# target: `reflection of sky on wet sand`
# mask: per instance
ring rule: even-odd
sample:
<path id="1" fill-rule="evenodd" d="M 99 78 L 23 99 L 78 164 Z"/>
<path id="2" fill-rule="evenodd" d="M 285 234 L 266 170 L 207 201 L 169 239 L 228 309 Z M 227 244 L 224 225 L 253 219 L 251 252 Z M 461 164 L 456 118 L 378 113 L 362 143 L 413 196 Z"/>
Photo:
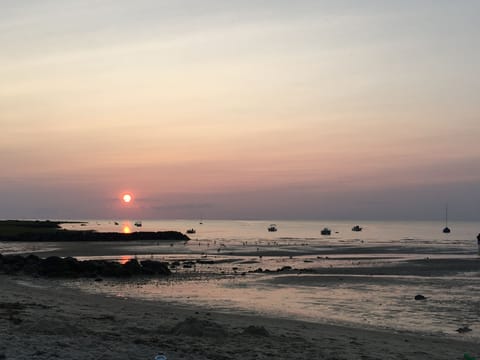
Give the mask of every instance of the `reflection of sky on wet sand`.
<path id="1" fill-rule="evenodd" d="M 440 332 L 458 336 L 455 329 L 467 324 L 475 331 L 461 335 L 475 337 L 480 331 L 478 308 L 476 299 L 480 298 L 480 281 L 478 275 L 468 270 L 456 273 L 429 275 L 425 277 L 400 275 L 391 271 L 392 267 L 408 265 L 414 267 L 426 259 L 456 261 L 457 266 L 479 257 L 475 237 L 478 232 L 476 223 L 463 223 L 455 224 L 453 233 L 447 236 L 441 234 L 442 222 L 376 222 L 362 223 L 364 231 L 353 234 L 351 222 L 337 222 L 328 224 L 335 232 L 325 237 L 318 235 L 325 222 L 276 222 L 280 230 L 273 235 L 265 230 L 271 221 L 213 221 L 195 225 L 190 221 L 163 222 L 159 221 L 144 221 L 142 231 L 156 231 L 174 228 L 182 231 L 196 226 L 197 234 L 189 241 L 136 241 L 81 243 L 4 243 L 0 245 L 7 252 L 35 252 L 40 256 L 74 256 L 80 259 L 110 259 L 124 263 L 132 258 L 147 259 L 169 262 L 173 275 L 166 279 L 119 282 L 106 279 L 101 283 L 79 280 L 78 285 L 90 291 L 100 291 L 116 296 L 130 296 L 188 303 L 227 311 L 231 308 L 247 312 L 258 312 L 279 316 L 307 319 L 311 321 L 352 322 L 362 326 L 376 326 L 404 330 L 408 329 L 429 332 Z M 121 231 L 124 223 L 94 221 L 87 226 L 99 231 Z M 413 301 L 413 297 L 419 293 L 429 297 L 426 302 Z M 289 266 L 297 270 L 276 272 L 284 266 Z M 251 273 L 260 268 L 271 272 Z M 80 225 L 66 225 L 80 229 Z"/>
<path id="2" fill-rule="evenodd" d="M 480 278 L 413 278 L 398 276 L 339 276 L 298 275 L 294 274 L 282 275 L 249 274 L 245 277 L 239 276 L 230 276 L 214 279 L 198 276 L 188 280 L 179 281 L 174 278 L 157 280 L 114 282 L 107 280 L 100 284 L 85 282 L 77 284 L 88 291 L 107 293 L 112 296 L 127 297 L 138 297 L 151 300 L 158 300 L 196 305 L 203 308 L 224 311 L 233 310 L 248 313 L 259 313 L 270 316 L 303 319 L 307 321 L 356 324 L 359 326 L 389 328 L 399 331 L 412 330 L 428 333 L 440 333 L 459 337 L 455 330 L 466 323 L 474 330 L 467 336 L 478 337 L 475 331 L 480 329 L 477 305 L 472 299 L 480 297 Z M 414 301 L 414 296 L 419 293 L 428 297 L 427 301 Z M 271 282 L 270 279 L 278 279 L 280 283 Z"/>

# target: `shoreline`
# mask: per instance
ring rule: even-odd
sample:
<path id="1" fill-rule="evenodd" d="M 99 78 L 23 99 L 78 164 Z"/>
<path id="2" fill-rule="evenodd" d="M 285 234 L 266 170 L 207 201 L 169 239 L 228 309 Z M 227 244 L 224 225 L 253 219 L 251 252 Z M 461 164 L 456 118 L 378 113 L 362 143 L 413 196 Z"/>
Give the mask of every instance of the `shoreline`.
<path id="1" fill-rule="evenodd" d="M 253 315 L 220 312 L 196 306 L 180 305 L 173 303 L 91 294 L 63 286 L 56 281 L 19 276 L 0 275 L 1 292 L 0 297 L 0 321 L 5 325 L 0 327 L 2 342 L 0 352 L 7 359 L 48 359 L 53 357 L 73 359 L 97 358 L 108 359 L 152 359 L 159 352 L 164 352 L 169 360 L 184 359 L 354 359 L 459 359 L 466 353 L 477 356 L 478 346 L 475 342 L 409 332 L 398 332 L 364 329 Z"/>
<path id="2" fill-rule="evenodd" d="M 52 358 L 87 359 L 153 359 L 156 353 L 163 351 L 169 360 L 240 359 L 353 359 L 462 359 L 464 352 L 478 358 L 478 305 L 480 260 L 467 241 L 443 241 L 438 247 L 429 240 L 385 242 L 383 238 L 368 240 L 333 238 L 329 239 L 283 238 L 250 240 L 234 238 L 201 238 L 186 242 L 153 242 L 149 241 L 93 242 L 1 243 L 2 249 L 11 254 L 76 257 L 80 260 L 114 260 L 123 264 L 133 259 L 168 262 L 174 274 L 164 282 L 140 277 L 125 279 L 52 279 L 15 275 L 0 275 L 0 330 L 3 341 L 0 345 L 0 359 L 48 359 Z M 464 334 L 455 329 L 469 326 L 472 331 Z M 418 294 L 425 295 L 427 301 L 415 301 Z"/>
<path id="3" fill-rule="evenodd" d="M 429 259 L 402 261 L 380 265 L 368 262 L 360 266 L 348 260 L 341 266 L 333 259 L 322 258 L 306 264 L 313 267 L 306 269 L 295 268 L 275 259 L 264 259 L 270 267 L 258 268 L 258 263 L 239 258 L 227 258 L 208 261 L 195 255 L 194 257 L 171 258 L 165 262 L 172 271 L 170 276 L 143 276 L 140 267 L 144 260 L 123 259 L 126 265 L 132 262 L 127 275 L 118 262 L 115 269 L 122 278 L 112 277 L 97 271 L 90 276 L 58 276 L 62 273 L 54 269 L 45 275 L 43 271 L 33 272 L 29 282 L 39 283 L 49 278 L 50 273 L 67 287 L 105 296 L 133 297 L 138 299 L 166 301 L 178 305 L 230 311 L 271 316 L 332 324 L 346 324 L 348 328 L 360 326 L 394 332 L 412 331 L 421 336 L 427 335 L 478 342 L 480 326 L 475 291 L 480 284 L 477 277 L 480 272 L 480 259 Z M 466 326 L 471 329 L 465 334 L 459 334 L 457 330 Z M 426 301 L 415 301 L 418 294 L 427 297 Z M 74 262 L 74 268 L 78 268 L 76 260 L 66 258 L 67 263 Z M 21 272 L 16 272 L 16 276 L 23 276 Z M 95 264 L 104 260 L 94 260 Z M 145 260 L 149 264 L 153 260 Z"/>

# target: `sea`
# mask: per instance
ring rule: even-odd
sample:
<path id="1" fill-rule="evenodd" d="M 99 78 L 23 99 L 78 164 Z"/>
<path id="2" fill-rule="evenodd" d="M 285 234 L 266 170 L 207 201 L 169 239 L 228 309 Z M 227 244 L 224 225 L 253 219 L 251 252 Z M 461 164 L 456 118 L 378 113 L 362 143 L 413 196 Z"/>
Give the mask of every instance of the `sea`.
<path id="1" fill-rule="evenodd" d="M 480 339 L 480 260 L 477 236 L 480 232 L 480 222 L 450 222 L 451 234 L 443 234 L 444 223 L 421 221 L 290 221 L 205 220 L 179 220 L 143 221 L 137 227 L 134 220 L 88 220 L 84 223 L 68 223 L 63 225 L 65 229 L 126 232 L 175 230 L 184 233 L 189 229 L 195 230 L 188 241 L 153 241 L 75 244 L 69 243 L 0 243 L 0 253 L 36 253 L 40 255 L 74 256 L 80 259 L 107 259 L 123 262 L 133 258 L 164 261 L 169 263 L 173 273 L 170 277 L 153 279 L 119 280 L 106 279 L 101 282 L 86 280 L 65 281 L 62 285 L 114 297 L 135 298 L 173 303 L 179 306 L 196 306 L 207 311 L 233 312 L 332 324 L 383 329 L 396 332 L 413 331 L 425 334 Z M 431 271 L 419 271 L 419 265 L 432 262 Z M 320 235 L 323 228 L 331 229 L 331 235 Z M 354 224 L 363 227 L 358 233 L 351 230 Z M 276 233 L 266 230 L 273 224 L 277 227 Z M 423 295 L 426 300 L 415 300 L 415 295 Z"/>

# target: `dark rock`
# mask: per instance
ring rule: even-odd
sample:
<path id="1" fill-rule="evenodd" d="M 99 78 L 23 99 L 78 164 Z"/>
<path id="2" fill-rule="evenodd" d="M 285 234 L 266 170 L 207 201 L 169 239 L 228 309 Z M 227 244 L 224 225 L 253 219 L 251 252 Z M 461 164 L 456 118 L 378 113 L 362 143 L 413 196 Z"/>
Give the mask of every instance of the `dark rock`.
<path id="1" fill-rule="evenodd" d="M 125 273 L 125 275 L 129 276 L 142 274 L 143 273 L 142 268 L 138 260 L 134 259 L 130 259 L 123 265 L 123 269 Z"/>
<path id="2" fill-rule="evenodd" d="M 269 332 L 262 326 L 256 326 L 253 325 L 249 326 L 243 330 L 243 334 L 247 335 L 256 336 L 270 336 Z"/>
<path id="3" fill-rule="evenodd" d="M 424 300 L 428 299 L 424 296 L 420 294 L 417 295 L 413 298 L 416 300 Z"/>
<path id="4" fill-rule="evenodd" d="M 46 258 L 40 261 L 38 265 L 38 274 L 41 275 L 51 277 L 74 277 L 79 275 L 80 271 L 80 266 L 78 260 L 71 257 L 65 258 L 54 256 Z"/>
<path id="5" fill-rule="evenodd" d="M 171 272 L 168 267 L 167 264 L 157 261 L 147 260 L 145 260 L 140 262 L 142 267 L 143 267 L 144 272 L 149 272 L 152 274 L 166 275 L 170 275 L 172 273 Z"/>
<path id="6" fill-rule="evenodd" d="M 95 265 L 97 269 L 96 273 L 99 277 L 100 276 L 121 277 L 128 276 L 121 263 L 115 262 L 97 261 L 94 265 Z"/>
<path id="7" fill-rule="evenodd" d="M 277 270 L 277 272 L 288 271 L 288 270 L 292 270 L 292 267 L 290 266 L 283 266 L 283 267 Z"/>
<path id="8" fill-rule="evenodd" d="M 39 257 L 33 254 L 29 254 L 25 259 L 26 263 L 34 264 L 38 264 L 41 260 Z"/>
<path id="9" fill-rule="evenodd" d="M 460 333 L 464 333 L 472 331 L 472 329 L 467 326 L 463 326 L 465 327 L 458 328 L 456 331 Z"/>
<path id="10" fill-rule="evenodd" d="M 147 232 L 134 232 L 126 234 L 124 233 L 108 232 L 83 231 L 59 229 L 49 232 L 27 232 L 14 235 L 6 235 L 0 234 L 0 241 L 16 241 L 39 242 L 47 241 L 48 242 L 63 241 L 121 241 L 144 240 L 161 241 L 187 241 L 191 239 L 181 232 L 173 231 Z"/>
<path id="11" fill-rule="evenodd" d="M 99 260 L 91 260 L 89 261 L 83 261 L 79 262 L 79 271 L 82 275 L 83 276 L 93 278 L 99 277 L 97 276 L 101 275 L 110 276 L 114 276 L 114 272 L 110 273 L 109 275 L 105 268 L 108 266 L 105 261 Z M 120 264 L 118 264 L 119 269 L 120 268 Z"/>
<path id="12" fill-rule="evenodd" d="M 25 258 L 20 255 L 6 255 L 2 257 L 1 267 L 0 267 L 5 273 L 9 274 L 12 274 L 22 270 L 25 265 Z"/>
<path id="13" fill-rule="evenodd" d="M 25 258 L 25 263 L 22 270 L 27 274 L 36 275 L 38 271 L 38 266 L 41 261 L 41 260 L 38 256 L 31 254 Z"/>
<path id="14" fill-rule="evenodd" d="M 4 255 L 2 259 L 3 264 L 11 265 L 13 264 L 17 265 L 22 265 L 26 262 L 25 257 L 24 257 L 20 255 Z"/>
<path id="15" fill-rule="evenodd" d="M 123 265 L 117 262 L 102 260 L 90 260 L 80 261 L 71 257 L 63 258 L 54 256 L 42 259 L 34 255 L 30 255 L 26 257 L 18 255 L 6 255 L 1 257 L 0 270 L 8 274 L 12 274 L 23 273 L 36 276 L 57 277 L 86 277 L 97 278 L 101 276 L 114 277 L 124 277 L 138 275 L 169 275 L 171 273 L 166 264 L 150 260 L 142 261 L 142 265 L 135 259 L 130 260 Z"/>

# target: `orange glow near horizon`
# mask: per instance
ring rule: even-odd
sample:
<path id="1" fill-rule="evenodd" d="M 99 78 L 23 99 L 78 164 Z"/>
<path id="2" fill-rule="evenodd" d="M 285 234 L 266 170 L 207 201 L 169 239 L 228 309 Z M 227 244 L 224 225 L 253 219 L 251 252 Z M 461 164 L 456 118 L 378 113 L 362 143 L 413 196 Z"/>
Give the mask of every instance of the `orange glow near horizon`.
<path id="1" fill-rule="evenodd" d="M 124 225 L 122 230 L 124 234 L 129 234 L 131 233 L 131 229 L 129 225 Z"/>

